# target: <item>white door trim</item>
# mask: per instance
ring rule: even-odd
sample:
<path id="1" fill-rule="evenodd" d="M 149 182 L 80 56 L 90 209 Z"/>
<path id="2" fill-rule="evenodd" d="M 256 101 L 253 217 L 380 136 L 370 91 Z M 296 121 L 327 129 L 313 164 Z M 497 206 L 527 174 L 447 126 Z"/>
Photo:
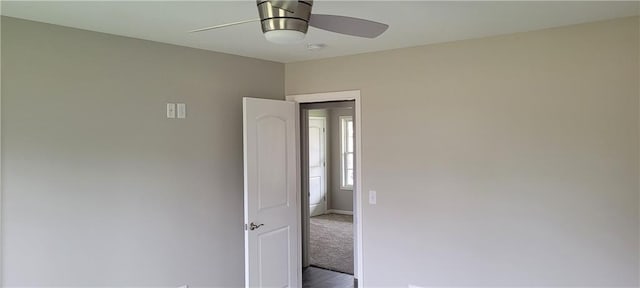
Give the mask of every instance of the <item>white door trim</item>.
<path id="1" fill-rule="evenodd" d="M 358 280 L 358 286 L 365 287 L 363 263 L 362 226 L 362 171 L 361 165 L 362 159 L 361 138 L 361 105 L 360 90 L 309 94 L 291 95 L 286 96 L 287 101 L 297 102 L 296 109 L 296 116 L 300 119 L 300 103 L 328 102 L 331 101 L 345 101 L 354 100 L 354 106 L 355 134 L 356 138 L 355 145 L 355 165 L 356 169 L 355 174 L 355 184 L 354 191 L 356 194 L 356 211 L 354 211 L 356 218 L 356 235 L 355 248 L 357 252 L 357 256 L 355 260 L 357 264 L 357 270 L 355 275 Z M 300 268 L 302 266 L 301 239 L 301 235 L 297 235 L 297 240 L 300 252 L 299 257 Z M 300 180 L 301 178 L 300 169 L 298 169 L 298 194 L 302 193 L 300 189 Z M 300 147 L 300 138 L 297 136 L 297 147 Z M 302 220 L 300 217 L 297 222 L 300 226 Z M 296 127 L 297 131 L 300 131 L 300 127 Z M 297 231 L 302 231 L 301 226 Z M 299 126 L 299 121 L 295 121 Z"/>
<path id="2" fill-rule="evenodd" d="M 0 164 L 0 286 L 0 287 L 4 287 L 4 280 L 3 276 L 4 266 L 3 258 L 1 256 L 3 253 L 3 241 L 4 229 L 2 224 L 4 219 L 2 217 L 3 213 L 2 208 L 4 204 L 3 203 L 2 178 L 2 168 Z M 0 151 L 2 150 L 1 144 L 2 142 L 2 133 L 0 128 Z M 0 163 L 2 163 L 2 154 L 0 153 Z M 1 128 L 1 121 L 2 117 L 0 111 L 0 126 Z M 0 104 L 2 102 L 2 98 L 0 93 Z M 1 104 L 0 105 L 0 110 L 1 112 Z M 0 55 L 1 53 L 1 48 L 0 49 Z M 1 64 L 1 59 L 0 62 Z M 0 46 L 1 47 L 1 43 Z"/>

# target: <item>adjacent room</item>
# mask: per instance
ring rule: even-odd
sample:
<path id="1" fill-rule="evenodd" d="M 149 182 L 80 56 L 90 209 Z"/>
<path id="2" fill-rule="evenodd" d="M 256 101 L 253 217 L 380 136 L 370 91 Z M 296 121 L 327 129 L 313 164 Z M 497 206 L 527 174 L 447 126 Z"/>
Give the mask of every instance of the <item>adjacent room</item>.
<path id="1" fill-rule="evenodd" d="M 303 242 L 303 283 L 316 283 L 310 286 L 334 286 L 335 282 L 317 283 L 313 281 L 316 275 L 331 275 L 338 279 L 346 279 L 352 284 L 355 266 L 354 260 L 355 230 L 353 222 L 355 204 L 354 193 L 354 141 L 354 101 L 324 102 L 301 105 L 301 113 L 306 120 L 300 135 L 309 141 L 301 141 L 307 157 L 302 161 L 308 169 L 303 171 L 302 181 L 309 184 L 302 187 L 302 194 L 308 196 L 308 205 L 304 204 L 302 213 L 304 217 L 302 239 L 309 239 Z"/>
<path id="2" fill-rule="evenodd" d="M 414 1 L 242 0 L 234 1 L 0 1 L 0 287 L 173 287 L 177 288 L 258 287 L 352 288 L 360 287 L 640 287 L 640 1 Z"/>

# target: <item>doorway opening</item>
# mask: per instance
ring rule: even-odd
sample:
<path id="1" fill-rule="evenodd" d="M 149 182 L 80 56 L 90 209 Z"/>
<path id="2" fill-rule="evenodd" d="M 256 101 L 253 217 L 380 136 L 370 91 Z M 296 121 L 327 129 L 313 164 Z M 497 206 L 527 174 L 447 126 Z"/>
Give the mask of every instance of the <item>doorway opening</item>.
<path id="1" fill-rule="evenodd" d="M 332 287 L 339 286 L 350 287 L 367 285 L 363 276 L 362 216 L 361 165 L 360 91 L 336 92 L 287 96 L 287 101 L 243 97 L 244 212 L 245 248 L 245 282 L 247 287 Z M 308 181 L 302 181 L 308 178 L 309 165 L 302 162 L 304 145 L 300 142 L 306 138 L 301 135 L 302 130 L 301 103 L 352 101 L 353 106 L 352 132 L 346 132 L 351 138 L 353 149 L 343 150 L 342 156 L 346 159 L 353 159 L 353 164 L 345 163 L 340 176 L 342 187 L 351 183 L 353 198 L 353 227 L 354 231 L 353 266 L 354 275 L 341 273 L 352 280 L 350 285 L 343 285 L 328 283 L 323 281 L 315 285 L 303 285 L 303 267 L 309 267 L 308 245 L 309 218 Z M 331 210 L 330 203 L 317 209 Z M 348 118 L 340 122 L 344 126 L 349 122 Z M 321 271 L 330 273 L 334 271 L 317 268 Z"/>
<path id="2" fill-rule="evenodd" d="M 355 190 L 355 117 L 355 100 L 340 101 L 306 103 L 300 105 L 301 164 L 302 224 L 302 279 L 303 287 L 356 287 L 356 240 L 357 230 L 354 224 L 354 212 L 358 208 Z"/>

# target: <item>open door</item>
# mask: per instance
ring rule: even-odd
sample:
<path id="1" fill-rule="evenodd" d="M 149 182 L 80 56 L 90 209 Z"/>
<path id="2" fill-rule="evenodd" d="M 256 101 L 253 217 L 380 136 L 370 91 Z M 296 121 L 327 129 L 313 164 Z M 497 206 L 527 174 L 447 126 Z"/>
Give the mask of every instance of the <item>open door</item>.
<path id="1" fill-rule="evenodd" d="M 291 102 L 250 98 L 243 98 L 244 126 L 243 134 L 244 142 L 244 203 L 245 237 L 245 287 L 298 287 L 300 282 L 299 276 L 298 215 L 296 144 L 296 121 L 295 104 Z"/>

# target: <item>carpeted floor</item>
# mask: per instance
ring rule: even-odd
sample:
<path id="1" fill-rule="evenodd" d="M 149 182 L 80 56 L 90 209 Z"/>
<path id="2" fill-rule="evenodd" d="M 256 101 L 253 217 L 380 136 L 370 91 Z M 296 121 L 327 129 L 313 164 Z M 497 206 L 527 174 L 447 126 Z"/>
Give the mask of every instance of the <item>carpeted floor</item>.
<path id="1" fill-rule="evenodd" d="M 347 273 L 353 275 L 354 271 L 353 238 L 353 216 L 349 215 L 331 214 L 326 214 L 310 218 L 310 243 L 309 258 L 311 265 L 331 270 Z"/>

